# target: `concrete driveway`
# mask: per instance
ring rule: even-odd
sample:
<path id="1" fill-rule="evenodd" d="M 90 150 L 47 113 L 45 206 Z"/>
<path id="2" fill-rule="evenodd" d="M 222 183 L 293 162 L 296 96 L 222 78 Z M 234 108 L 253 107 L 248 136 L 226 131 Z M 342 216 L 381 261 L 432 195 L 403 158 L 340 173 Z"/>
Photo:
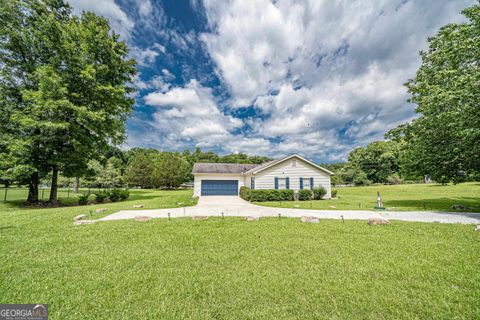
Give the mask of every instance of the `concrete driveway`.
<path id="1" fill-rule="evenodd" d="M 164 209 L 142 210 L 124 210 L 111 214 L 99 220 L 105 221 L 112 220 L 132 219 L 138 215 L 148 216 L 154 218 L 166 218 L 170 215 L 171 218 L 182 217 L 189 217 L 197 215 L 214 216 L 233 216 L 242 216 L 277 217 L 279 214 L 284 217 L 290 217 L 313 216 L 322 219 L 340 219 L 344 216 L 344 219 L 361 220 L 365 220 L 375 217 L 406 221 L 451 223 L 480 224 L 480 213 L 455 213 L 433 212 L 420 211 L 406 212 L 398 212 L 392 211 L 380 212 L 364 210 L 317 210 L 297 209 L 265 207 L 252 204 L 238 197 L 232 196 L 205 196 L 199 198 L 198 205 L 191 207 Z"/>

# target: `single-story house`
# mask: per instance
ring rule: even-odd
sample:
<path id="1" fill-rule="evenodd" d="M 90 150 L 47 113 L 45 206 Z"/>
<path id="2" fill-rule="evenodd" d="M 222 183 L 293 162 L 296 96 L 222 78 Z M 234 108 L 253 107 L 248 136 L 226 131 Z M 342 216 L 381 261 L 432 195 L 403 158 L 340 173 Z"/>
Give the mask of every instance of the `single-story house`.
<path id="1" fill-rule="evenodd" d="M 255 189 L 291 189 L 295 191 L 302 189 L 311 189 L 314 187 L 324 187 L 327 192 L 325 198 L 331 198 L 331 185 L 330 176 L 334 173 L 298 155 L 295 154 L 261 164 L 208 163 L 195 163 L 193 167 L 194 183 L 194 196 L 223 195 L 238 195 L 240 187 L 245 186 Z"/>

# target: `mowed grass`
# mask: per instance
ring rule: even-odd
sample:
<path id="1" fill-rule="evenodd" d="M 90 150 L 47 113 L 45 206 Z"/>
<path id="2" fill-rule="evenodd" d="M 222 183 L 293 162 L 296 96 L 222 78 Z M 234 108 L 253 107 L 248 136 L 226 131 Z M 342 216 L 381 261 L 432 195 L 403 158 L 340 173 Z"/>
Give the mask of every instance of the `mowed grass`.
<path id="1" fill-rule="evenodd" d="M 136 210 L 167 208 L 173 208 L 196 205 L 197 199 L 192 197 L 192 190 L 165 190 L 143 189 L 130 189 L 130 196 L 128 200 L 114 203 L 105 203 L 82 206 L 78 206 L 78 195 L 74 194 L 66 189 L 59 189 L 59 200 L 61 204 L 68 207 L 53 209 L 55 208 L 41 208 L 29 206 L 25 206 L 25 201 L 29 192 L 24 188 L 10 188 L 7 192 L 7 203 L 3 202 L 5 189 L 0 187 L 0 212 L 6 211 L 15 214 L 20 214 L 20 211 L 34 211 L 33 214 L 41 214 L 53 210 L 56 212 L 66 212 L 78 214 L 87 214 L 91 218 L 96 219 L 121 210 L 134 210 L 133 205 L 144 205 L 144 208 Z M 49 196 L 48 190 L 44 190 L 42 198 L 42 190 L 39 197 L 46 201 Z M 103 208 L 108 209 L 101 214 L 95 214 L 95 209 Z M 88 193 L 89 189 L 81 189 L 79 193 Z M 99 189 L 91 189 L 89 192 L 94 193 Z M 94 199 L 93 194 L 90 199 Z"/>
<path id="2" fill-rule="evenodd" d="M 80 212 L 75 207 L 34 210 L 0 211 L 0 303 L 49 303 L 50 319 L 478 319 L 480 315 L 480 233 L 473 232 L 473 225 L 459 225 L 394 222 L 385 226 L 369 226 L 363 221 L 322 220 L 320 224 L 303 224 L 296 219 L 274 218 L 248 223 L 239 218 L 217 218 L 196 222 L 186 219 L 156 219 L 143 223 L 130 220 L 101 222 L 93 225 L 74 226 L 71 219 Z"/>
<path id="3" fill-rule="evenodd" d="M 373 210 L 376 205 L 376 198 L 377 192 L 380 192 L 384 206 L 387 210 L 398 211 L 434 211 L 453 212 L 457 211 L 466 212 L 480 212 L 480 183 L 467 183 L 455 185 L 423 184 L 394 185 L 388 186 L 383 185 L 363 187 L 348 187 L 336 188 L 338 191 L 338 198 L 330 200 L 273 202 L 264 202 L 255 204 L 266 206 L 277 207 L 310 209 L 349 210 Z M 469 208 L 465 210 L 455 210 L 451 207 L 456 204 L 461 204 Z"/>

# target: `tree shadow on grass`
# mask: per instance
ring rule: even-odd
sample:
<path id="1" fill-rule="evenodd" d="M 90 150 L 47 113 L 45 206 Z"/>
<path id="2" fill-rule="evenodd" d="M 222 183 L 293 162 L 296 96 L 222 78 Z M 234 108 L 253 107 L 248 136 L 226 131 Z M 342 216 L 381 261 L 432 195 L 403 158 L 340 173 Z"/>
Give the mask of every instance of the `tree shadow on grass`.
<path id="1" fill-rule="evenodd" d="M 480 198 L 470 197 L 456 197 L 454 198 L 448 198 L 426 199 L 404 200 L 384 200 L 384 206 L 402 209 L 403 208 L 408 208 L 412 210 L 425 211 L 455 212 L 460 214 L 465 213 L 473 213 L 477 218 L 480 212 Z M 453 210 L 452 205 L 465 205 L 468 208 L 464 210 Z"/>

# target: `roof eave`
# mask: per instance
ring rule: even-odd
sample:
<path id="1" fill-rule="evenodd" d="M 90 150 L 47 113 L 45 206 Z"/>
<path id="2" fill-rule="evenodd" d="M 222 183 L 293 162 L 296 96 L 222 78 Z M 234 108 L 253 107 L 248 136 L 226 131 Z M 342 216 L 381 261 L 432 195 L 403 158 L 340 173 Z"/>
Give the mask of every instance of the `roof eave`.
<path id="1" fill-rule="evenodd" d="M 304 161 L 317 168 L 331 175 L 335 175 L 334 173 L 320 166 L 301 156 L 297 154 L 294 154 L 281 159 L 277 160 L 279 161 L 274 162 L 271 164 L 264 167 L 260 168 L 257 170 L 251 172 L 251 174 L 255 174 L 273 166 L 274 166 L 282 162 L 292 158 L 295 157 L 299 158 Z"/>

